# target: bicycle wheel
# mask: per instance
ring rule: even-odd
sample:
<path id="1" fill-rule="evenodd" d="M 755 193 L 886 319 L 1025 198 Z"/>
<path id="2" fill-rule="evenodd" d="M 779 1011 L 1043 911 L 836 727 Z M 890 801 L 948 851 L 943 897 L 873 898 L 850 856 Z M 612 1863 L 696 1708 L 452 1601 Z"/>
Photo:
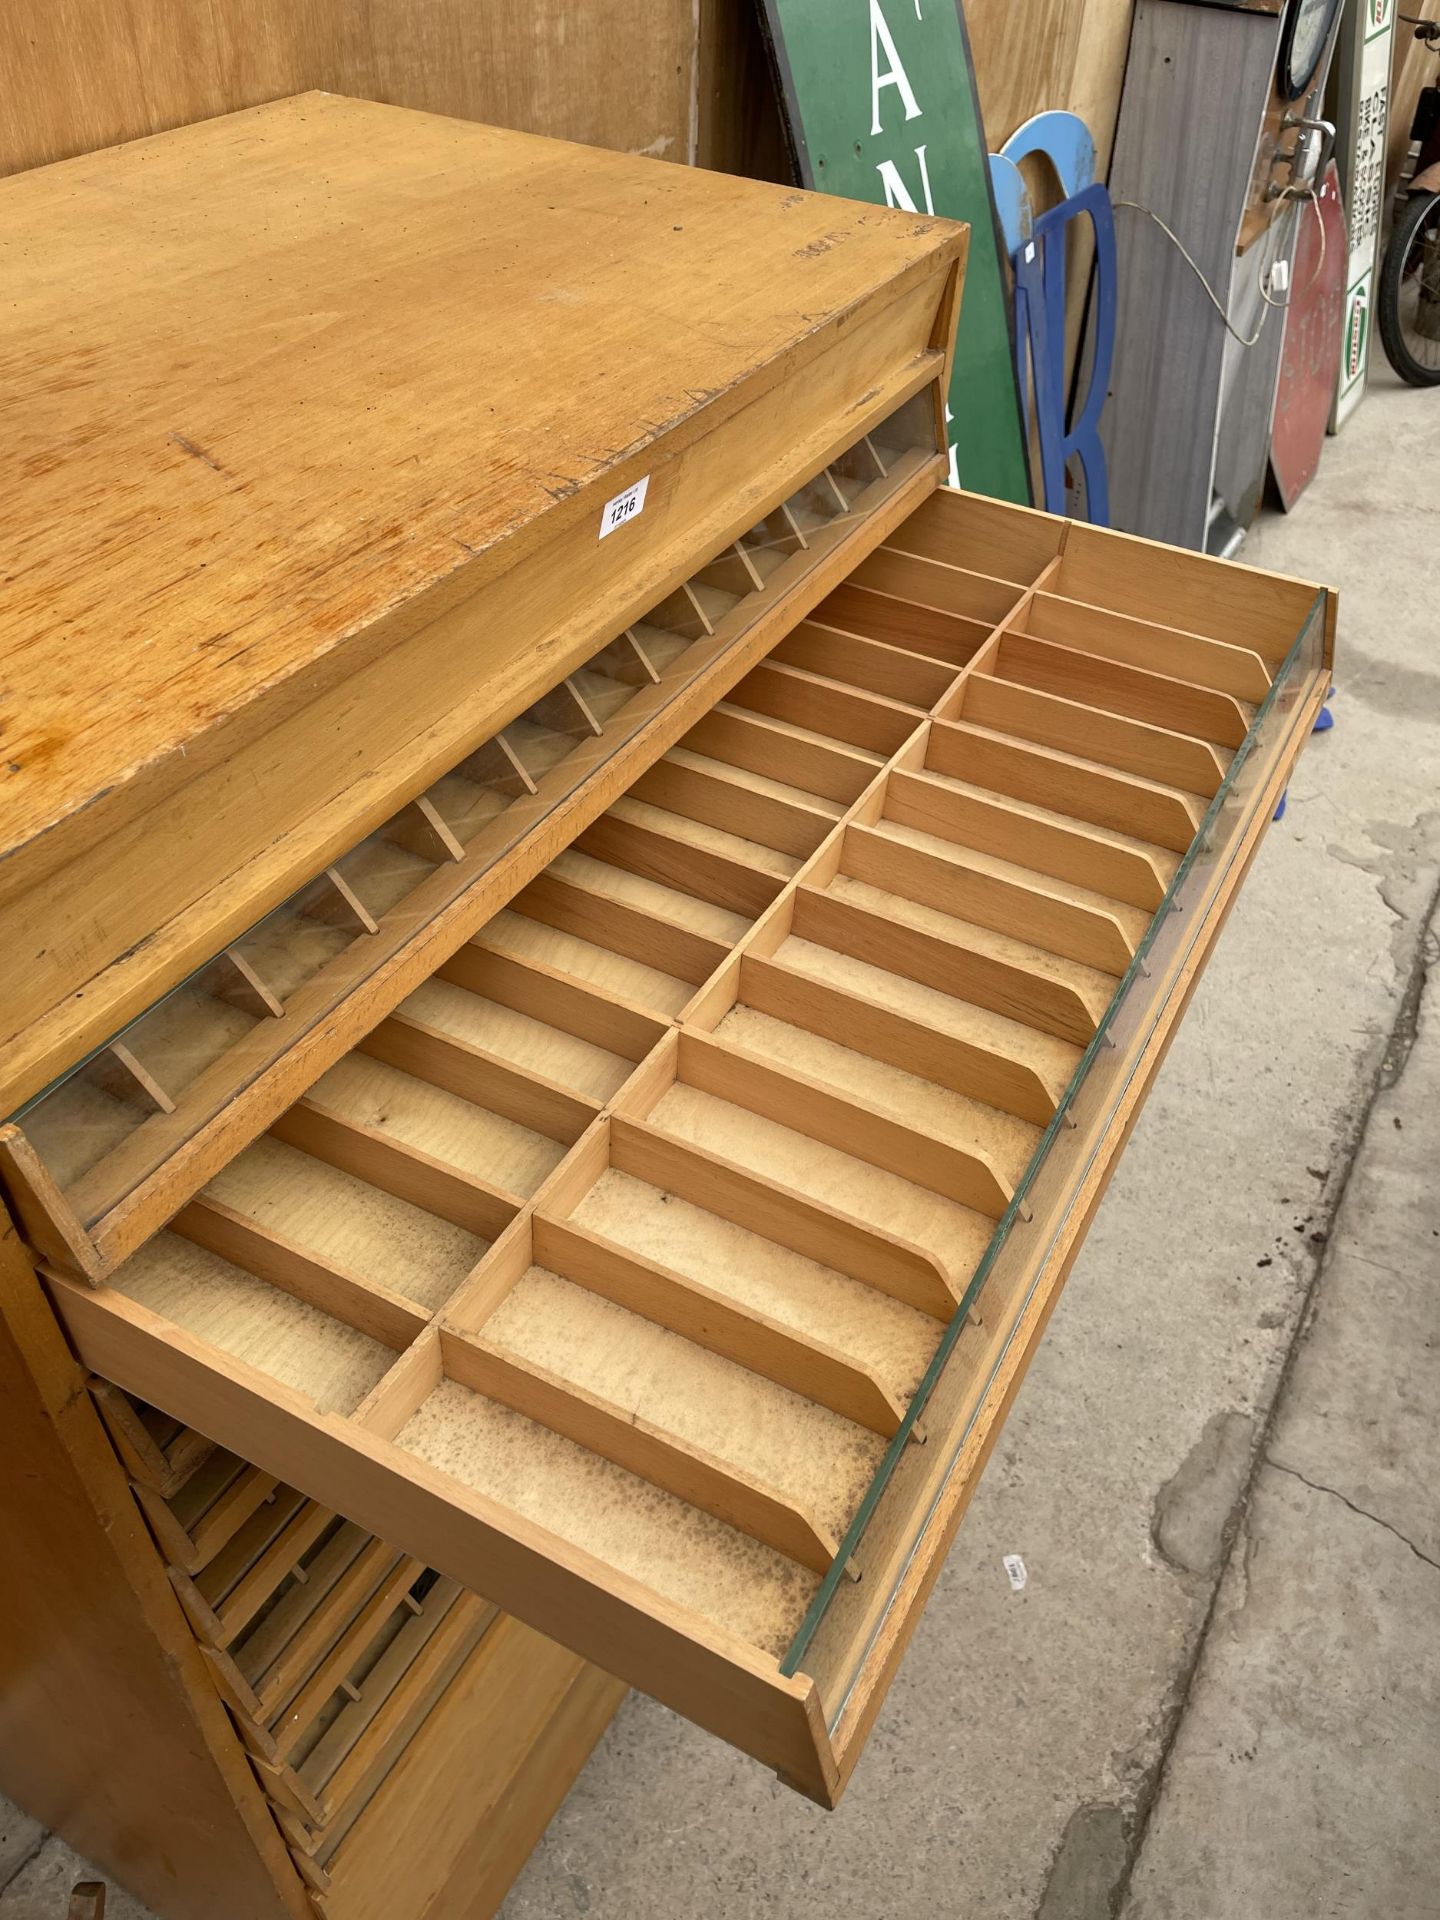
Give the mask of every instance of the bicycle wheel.
<path id="1" fill-rule="evenodd" d="M 1409 195 L 1398 215 L 1382 263 L 1377 296 L 1377 321 L 1387 358 L 1401 379 L 1415 386 L 1440 385 L 1440 191 Z"/>

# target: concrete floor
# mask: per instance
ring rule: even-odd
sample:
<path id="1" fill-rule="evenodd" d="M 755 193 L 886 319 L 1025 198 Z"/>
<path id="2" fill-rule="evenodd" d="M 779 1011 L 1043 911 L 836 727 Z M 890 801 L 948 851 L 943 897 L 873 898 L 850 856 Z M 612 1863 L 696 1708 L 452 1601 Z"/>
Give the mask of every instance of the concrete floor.
<path id="1" fill-rule="evenodd" d="M 1440 858 L 1440 396 L 1402 390 L 1385 369 L 1293 517 L 1264 516 L 1241 556 L 1255 564 L 1335 583 L 1343 590 L 1335 730 L 1312 741 L 1102 1209 L 842 1808 L 827 1816 L 649 1700 L 632 1696 L 510 1895 L 503 1920 L 674 1920 L 674 1916 L 960 1920 L 1413 1920 L 1440 1915 L 1440 977 L 1429 987 Z M 80 1862 L 18 1815 L 0 1822 L 0 1920 L 59 1920 Z M 1023 1555 L 1029 1584 L 1013 1592 L 1001 1556 Z M 147 1920 L 137 1904 L 114 1895 L 109 1920 Z"/>

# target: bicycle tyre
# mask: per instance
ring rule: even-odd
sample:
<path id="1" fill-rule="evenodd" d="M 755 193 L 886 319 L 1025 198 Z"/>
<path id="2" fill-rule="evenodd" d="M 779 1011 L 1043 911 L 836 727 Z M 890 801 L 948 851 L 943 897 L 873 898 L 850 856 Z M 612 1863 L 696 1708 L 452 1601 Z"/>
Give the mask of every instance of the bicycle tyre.
<path id="1" fill-rule="evenodd" d="M 1397 216 L 1382 264 L 1377 292 L 1377 319 L 1384 351 L 1395 373 L 1406 383 L 1417 387 L 1440 386 L 1440 363 L 1432 366 L 1418 359 L 1409 346 L 1401 318 L 1400 305 L 1405 265 L 1420 229 L 1431 219 L 1440 219 L 1440 192 L 1410 194 Z"/>

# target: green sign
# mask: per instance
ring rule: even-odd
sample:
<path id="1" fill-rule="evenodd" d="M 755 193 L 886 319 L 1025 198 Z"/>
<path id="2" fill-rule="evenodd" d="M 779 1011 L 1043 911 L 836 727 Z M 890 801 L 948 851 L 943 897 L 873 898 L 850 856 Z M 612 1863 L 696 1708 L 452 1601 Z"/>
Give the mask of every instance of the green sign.
<path id="1" fill-rule="evenodd" d="M 1014 371 L 1012 317 L 989 178 L 988 157 L 960 0 L 765 0 L 766 21 L 802 185 L 842 196 L 967 221 L 972 229 L 949 400 L 952 483 L 1021 504 L 1031 501 L 1030 479 Z"/>

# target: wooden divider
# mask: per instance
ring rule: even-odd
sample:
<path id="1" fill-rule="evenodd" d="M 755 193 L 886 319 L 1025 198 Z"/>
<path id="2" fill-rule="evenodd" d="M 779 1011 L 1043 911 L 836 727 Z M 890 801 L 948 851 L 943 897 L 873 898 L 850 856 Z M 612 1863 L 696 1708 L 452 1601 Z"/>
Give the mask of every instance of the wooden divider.
<path id="1" fill-rule="evenodd" d="M 1037 594 L 1022 630 L 1037 639 L 1070 645 L 1112 661 L 1148 670 L 1162 658 L 1175 677 L 1249 703 L 1262 701 L 1270 683 L 1270 672 L 1258 654 L 1246 648 L 1192 635 L 1043 592 Z"/>
<path id="2" fill-rule="evenodd" d="M 1030 745 L 961 720 L 937 724 L 931 738 L 928 764 L 934 771 L 979 784 L 1058 813 L 1107 828 L 1182 854 L 1193 840 L 1204 810 L 1185 795 L 1156 783 L 1107 771 L 1071 752 L 1062 753 Z"/>
<path id="3" fill-rule="evenodd" d="M 1177 732 L 1109 714 L 1100 708 L 978 674 L 967 685 L 964 713 L 968 722 L 1043 746 L 1075 754 L 1210 799 L 1218 789 L 1226 768 L 1212 745 Z"/>
<path id="4" fill-rule="evenodd" d="M 823 600 L 815 615 L 817 621 L 947 663 L 955 671 L 969 663 L 992 633 L 994 621 L 972 619 L 847 582 Z"/>
<path id="5" fill-rule="evenodd" d="M 845 1047 L 1039 1126 L 1047 1125 L 1055 1110 L 1056 1101 L 1034 1070 L 973 1042 L 943 1034 L 879 1004 L 814 979 L 778 961 L 746 953 L 740 972 L 740 993 L 744 1004 L 818 1036 L 841 1038 Z"/>
<path id="6" fill-rule="evenodd" d="M 1007 630 L 997 651 L 994 671 L 1000 678 L 1043 691 L 1083 700 L 1097 707 L 1233 749 L 1242 743 L 1254 711 L 1229 694 L 1219 693 L 1154 671 L 1081 652 L 1075 648 Z"/>
<path id="7" fill-rule="evenodd" d="M 1167 882 L 1155 855 L 1138 846 L 1121 844 L 1088 831 L 1084 822 L 1069 822 L 1010 803 L 1014 796 L 949 787 L 939 780 L 897 769 L 887 784 L 886 803 L 887 817 L 963 847 L 969 847 L 1149 912 L 1159 906 Z"/>
<path id="8" fill-rule="evenodd" d="M 402 1350 L 423 1332 L 428 1317 L 402 1295 L 305 1248 L 247 1214 L 203 1194 L 187 1204 L 173 1222 L 171 1231 L 390 1348 Z"/>
<path id="9" fill-rule="evenodd" d="M 837 626 L 813 620 L 802 623 L 774 649 L 771 660 L 844 683 L 925 712 L 950 688 L 956 669 L 926 655 L 842 630 Z"/>
<path id="10" fill-rule="evenodd" d="M 523 1199 L 419 1149 L 394 1134 L 335 1112 L 308 1095 L 285 1113 L 271 1128 L 269 1134 L 411 1205 L 434 1214 L 485 1240 L 495 1239 L 510 1222 Z"/>
<path id="11" fill-rule="evenodd" d="M 789 1186 L 761 1177 L 655 1129 L 617 1114 L 611 1124 L 611 1166 L 819 1263 L 845 1273 L 944 1322 L 953 1311 L 958 1295 L 937 1260 L 889 1233 L 801 1197 Z"/>
<path id="12" fill-rule="evenodd" d="M 787 1125 L 803 1135 L 998 1219 L 1011 1198 L 1010 1185 L 983 1152 L 959 1148 L 847 1099 L 790 1066 L 782 1070 L 703 1029 L 682 1029 L 679 1055 L 686 1084 L 766 1118 L 783 1114 Z"/>
<path id="13" fill-rule="evenodd" d="M 775 1489 L 669 1433 L 532 1364 L 475 1340 L 442 1330 L 442 1354 L 447 1375 L 717 1519 L 817 1573 L 826 1573 L 835 1557 L 838 1543 L 823 1533 L 813 1518 Z"/>
<path id="14" fill-rule="evenodd" d="M 731 777 L 720 768 L 702 771 L 671 754 L 645 773 L 629 789 L 630 797 L 785 854 L 805 858 L 815 851 L 834 823 L 830 813 L 782 799 L 741 778 Z"/>
<path id="15" fill-rule="evenodd" d="M 877 767 L 873 757 L 854 747 L 819 738 L 804 728 L 721 701 L 697 722 L 685 739 L 694 751 L 730 764 L 738 772 L 750 772 L 769 778 L 778 766 L 784 768 L 788 782 L 842 808 L 853 803 L 873 777 Z"/>
<path id="16" fill-rule="evenodd" d="M 538 1212 L 533 1222 L 535 1260 L 570 1281 L 885 1437 L 897 1432 L 903 1410 L 870 1368 L 825 1342 L 782 1323 L 752 1306 L 740 1306 L 717 1290 L 639 1256 L 561 1218 Z"/>
<path id="17" fill-rule="evenodd" d="M 787 722 L 871 753 L 881 760 L 898 751 L 914 730 L 917 712 L 895 701 L 857 691 L 815 673 L 767 660 L 759 665 L 730 693 L 729 703 L 771 719 Z"/>
<path id="18" fill-rule="evenodd" d="M 535 1071 L 521 1069 L 510 1062 L 402 1011 L 391 1015 L 361 1041 L 357 1050 L 566 1146 L 572 1145 L 599 1112 L 599 1104 Z"/>
<path id="19" fill-rule="evenodd" d="M 806 887 L 795 896 L 794 936 L 830 947 L 905 978 L 1083 1046 L 1093 1034 L 1097 1023 L 1073 988 L 971 950 L 955 940 L 934 936 L 824 891 Z"/>
<path id="20" fill-rule="evenodd" d="M 1029 881 L 1023 884 L 966 861 L 956 853 L 931 852 L 866 826 L 852 824 L 845 829 L 840 870 L 856 879 L 945 913 L 1031 943 L 1041 949 L 1120 976 L 1133 955 L 1133 946 L 1116 914 L 1083 904 L 1061 892 Z"/>

